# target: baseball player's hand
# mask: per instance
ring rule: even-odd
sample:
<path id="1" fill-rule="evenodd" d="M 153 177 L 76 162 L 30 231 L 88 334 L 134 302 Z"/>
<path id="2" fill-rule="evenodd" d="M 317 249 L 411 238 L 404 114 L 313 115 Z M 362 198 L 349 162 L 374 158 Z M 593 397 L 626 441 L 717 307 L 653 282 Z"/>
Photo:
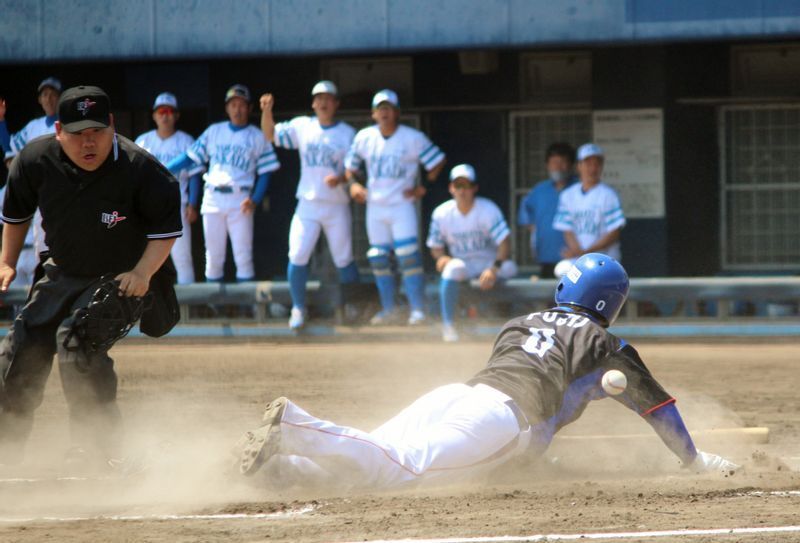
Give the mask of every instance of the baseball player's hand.
<path id="1" fill-rule="evenodd" d="M 255 210 L 256 206 L 252 199 L 248 197 L 241 203 L 240 208 L 243 214 L 247 214 L 251 213 Z"/>
<path id="2" fill-rule="evenodd" d="M 198 219 L 199 215 L 195 207 L 191 205 L 187 205 L 186 212 L 186 218 L 189 224 L 193 224 Z"/>
<path id="3" fill-rule="evenodd" d="M 443 255 L 437 259 L 435 264 L 437 272 L 442 273 L 447 264 L 452 260 L 452 257 L 448 255 Z"/>
<path id="4" fill-rule="evenodd" d="M 408 198 L 412 198 L 416 200 L 423 198 L 427 191 L 423 186 L 415 186 L 414 188 L 408 189 L 403 192 L 404 196 Z"/>
<path id="5" fill-rule="evenodd" d="M 262 111 L 272 111 L 274 103 L 274 99 L 273 95 L 269 93 L 264 93 L 260 98 L 260 107 Z"/>
<path id="6" fill-rule="evenodd" d="M 119 288 L 120 292 L 129 297 L 132 296 L 141 297 L 145 295 L 149 288 L 149 279 L 134 270 L 130 270 L 132 271 L 121 273 L 114 278 L 120 282 Z"/>
<path id="7" fill-rule="evenodd" d="M 368 192 L 366 188 L 359 183 L 355 182 L 350 185 L 350 195 L 352 199 L 361 204 L 365 204 L 367 200 Z"/>
<path id="8" fill-rule="evenodd" d="M 330 175 L 325 176 L 324 181 L 328 187 L 334 188 L 343 182 L 343 177 L 332 174 L 328 174 Z"/>
<path id="9" fill-rule="evenodd" d="M 0 268 L 0 291 L 5 292 L 9 287 L 9 286 L 16 276 L 16 270 L 8 265 L 2 265 Z"/>
<path id="10" fill-rule="evenodd" d="M 1 121 L 5 120 L 6 108 L 6 103 L 4 99 L 0 98 L 0 121 Z"/>
<path id="11" fill-rule="evenodd" d="M 493 266 L 484 270 L 481 274 L 479 278 L 479 285 L 481 290 L 488 290 L 492 289 L 495 285 L 497 280 L 497 272 Z"/>
<path id="12" fill-rule="evenodd" d="M 689 468 L 699 473 L 729 473 L 738 470 L 740 466 L 720 456 L 698 450 L 696 458 Z"/>

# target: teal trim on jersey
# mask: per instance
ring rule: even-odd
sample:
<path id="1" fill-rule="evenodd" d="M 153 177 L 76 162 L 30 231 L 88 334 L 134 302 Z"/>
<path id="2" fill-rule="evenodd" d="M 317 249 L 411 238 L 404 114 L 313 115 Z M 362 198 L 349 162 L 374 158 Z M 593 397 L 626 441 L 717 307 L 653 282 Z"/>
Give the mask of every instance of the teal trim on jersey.
<path id="1" fill-rule="evenodd" d="M 336 121 L 332 124 L 328 125 L 324 125 L 321 123 L 319 123 L 319 126 L 324 130 L 326 130 L 334 128 L 340 124 L 340 121 Z"/>
<path id="2" fill-rule="evenodd" d="M 52 127 L 58 118 L 58 116 L 57 115 L 54 115 L 50 116 L 45 116 L 45 123 L 47 127 Z"/>
<path id="3" fill-rule="evenodd" d="M 239 126 L 233 125 L 231 121 L 228 121 L 228 126 L 232 131 L 237 132 L 246 128 L 251 125 L 247 124 L 243 125 L 244 126 Z"/>

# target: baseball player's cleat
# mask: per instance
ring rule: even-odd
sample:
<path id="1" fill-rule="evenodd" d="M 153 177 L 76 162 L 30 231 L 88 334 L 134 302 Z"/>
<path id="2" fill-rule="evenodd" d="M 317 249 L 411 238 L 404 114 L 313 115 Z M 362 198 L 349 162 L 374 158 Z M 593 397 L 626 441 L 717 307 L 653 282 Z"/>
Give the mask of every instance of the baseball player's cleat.
<path id="1" fill-rule="evenodd" d="M 289 322 L 288 324 L 290 329 L 294 330 L 298 330 L 304 327 L 305 323 L 305 314 L 303 310 L 297 307 L 292 307 Z"/>
<path id="2" fill-rule="evenodd" d="M 234 454 L 238 456 L 237 467 L 240 474 L 249 476 L 253 474 L 270 458 L 278 452 L 280 441 L 280 423 L 288 400 L 283 396 L 269 403 L 262 418 L 263 425 L 257 429 L 246 432 L 234 447 Z"/>
<path id="3" fill-rule="evenodd" d="M 402 322 L 402 318 L 396 310 L 381 310 L 370 319 L 370 324 L 374 326 L 384 326 L 400 324 Z"/>
<path id="4" fill-rule="evenodd" d="M 420 310 L 411 310 L 410 314 L 407 322 L 409 326 L 415 326 L 425 324 L 426 320 L 426 315 Z"/>
<path id="5" fill-rule="evenodd" d="M 450 343 L 459 341 L 459 335 L 455 327 L 451 324 L 444 324 L 442 328 L 442 338 L 444 342 Z"/>

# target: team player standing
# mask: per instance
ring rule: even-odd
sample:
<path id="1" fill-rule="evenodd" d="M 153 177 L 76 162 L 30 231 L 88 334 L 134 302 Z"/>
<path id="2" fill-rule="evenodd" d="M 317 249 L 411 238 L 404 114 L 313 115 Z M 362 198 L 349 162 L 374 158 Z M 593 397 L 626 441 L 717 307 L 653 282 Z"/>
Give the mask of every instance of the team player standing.
<path id="1" fill-rule="evenodd" d="M 370 246 L 368 257 L 375 279 L 382 308 L 371 320 L 372 324 L 387 324 L 397 322 L 399 317 L 395 304 L 395 283 L 390 260 L 392 251 L 397 258 L 410 308 L 408 325 L 422 324 L 425 320 L 424 295 L 424 277 L 419 242 L 415 201 L 424 196 L 426 188 L 416 185 L 420 164 L 425 168 L 428 181 L 434 182 L 446 163 L 445 154 L 420 131 L 399 123 L 400 111 L 398 97 L 394 91 L 386 89 L 376 93 L 372 101 L 372 117 L 376 124 L 358 132 L 345 162 L 351 197 L 359 203 L 366 203 L 366 228 Z M 357 181 L 362 166 L 366 168 L 366 187 Z"/>
<path id="2" fill-rule="evenodd" d="M 249 124 L 248 120 L 251 109 L 251 96 L 248 87 L 237 84 L 229 88 L 225 96 L 225 110 L 230 120 L 213 124 L 207 128 L 194 144 L 184 153 L 169 163 L 168 169 L 174 173 L 208 164 L 207 171 L 204 175 L 205 189 L 201 210 L 206 247 L 206 259 L 205 276 L 207 281 L 218 282 L 223 280 L 227 240 L 230 235 L 238 281 L 254 280 L 253 247 L 254 211 L 266 195 L 270 173 L 281 167 L 272 146 L 263 136 L 260 130 Z"/>
<path id="3" fill-rule="evenodd" d="M 164 92 L 158 95 L 153 104 L 153 118 L 157 128 L 142 134 L 134 142 L 147 151 L 165 165 L 182 154 L 195 142 L 189 134 L 175 128 L 179 117 L 178 102 L 173 94 Z M 195 281 L 191 247 L 191 224 L 196 221 L 201 180 L 199 175 L 202 169 L 198 167 L 191 171 L 181 170 L 177 176 L 180 185 L 183 231 L 182 236 L 177 239 L 171 250 L 171 256 L 177 272 L 177 284 L 188 284 Z"/>
<path id="4" fill-rule="evenodd" d="M 301 172 L 296 194 L 298 204 L 292 219 L 289 235 L 289 261 L 287 273 L 292 301 L 289 327 L 296 330 L 303 327 L 306 319 L 306 285 L 310 259 L 321 232 L 325 233 L 333 262 L 337 268 L 342 289 L 342 303 L 345 304 L 355 296 L 353 290 L 358 281 L 358 270 L 353 258 L 349 198 L 344 188 L 345 178 L 344 159 L 352 143 L 355 131 L 350 125 L 334 119 L 339 103 L 337 86 L 329 81 L 320 81 L 312 89 L 312 108 L 316 116 L 299 116 L 285 122 L 275 123 L 272 112 L 274 99 L 271 94 L 262 95 L 260 102 L 262 110 L 261 127 L 265 137 L 279 147 L 299 151 Z"/>
<path id="5" fill-rule="evenodd" d="M 5 150 L 5 160 L 9 162 L 31 141 L 39 137 L 56 133 L 57 109 L 62 89 L 61 81 L 53 77 L 47 77 L 37 87 L 38 96 L 37 100 L 45 114 L 28 122 L 20 131 L 12 135 L 8 131 L 5 121 L 5 102 L 0 100 L 0 144 Z M 17 277 L 12 285 L 26 287 L 33 283 L 34 271 L 39 261 L 39 255 L 47 250 L 40 211 L 37 209 L 32 222 L 32 227 L 28 230 L 20 256 L 17 268 Z"/>

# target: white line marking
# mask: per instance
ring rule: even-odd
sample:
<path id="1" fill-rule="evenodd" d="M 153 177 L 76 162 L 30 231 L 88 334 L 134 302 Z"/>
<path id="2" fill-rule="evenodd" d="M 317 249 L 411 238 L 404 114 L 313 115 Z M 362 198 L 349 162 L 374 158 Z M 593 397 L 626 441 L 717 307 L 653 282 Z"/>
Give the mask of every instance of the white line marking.
<path id="1" fill-rule="evenodd" d="M 526 536 L 505 536 L 466 538 L 418 539 L 385 540 L 372 540 L 359 543 L 496 543 L 519 542 L 547 542 L 554 541 L 630 539 L 647 538 L 696 536 L 735 535 L 800 532 L 800 526 L 783 526 L 781 527 L 733 528 L 711 529 L 675 530 L 640 532 L 625 532 L 570 534 L 542 534 Z"/>
<path id="2" fill-rule="evenodd" d="M 314 506 L 310 505 L 303 508 L 271 513 L 247 513 L 179 515 L 175 514 L 159 515 L 122 515 L 71 517 L 54 517 L 0 518 L 0 523 L 59 522 L 94 521 L 103 521 L 110 520 L 114 521 L 169 520 L 234 520 L 287 518 L 305 514 L 315 510 Z"/>

